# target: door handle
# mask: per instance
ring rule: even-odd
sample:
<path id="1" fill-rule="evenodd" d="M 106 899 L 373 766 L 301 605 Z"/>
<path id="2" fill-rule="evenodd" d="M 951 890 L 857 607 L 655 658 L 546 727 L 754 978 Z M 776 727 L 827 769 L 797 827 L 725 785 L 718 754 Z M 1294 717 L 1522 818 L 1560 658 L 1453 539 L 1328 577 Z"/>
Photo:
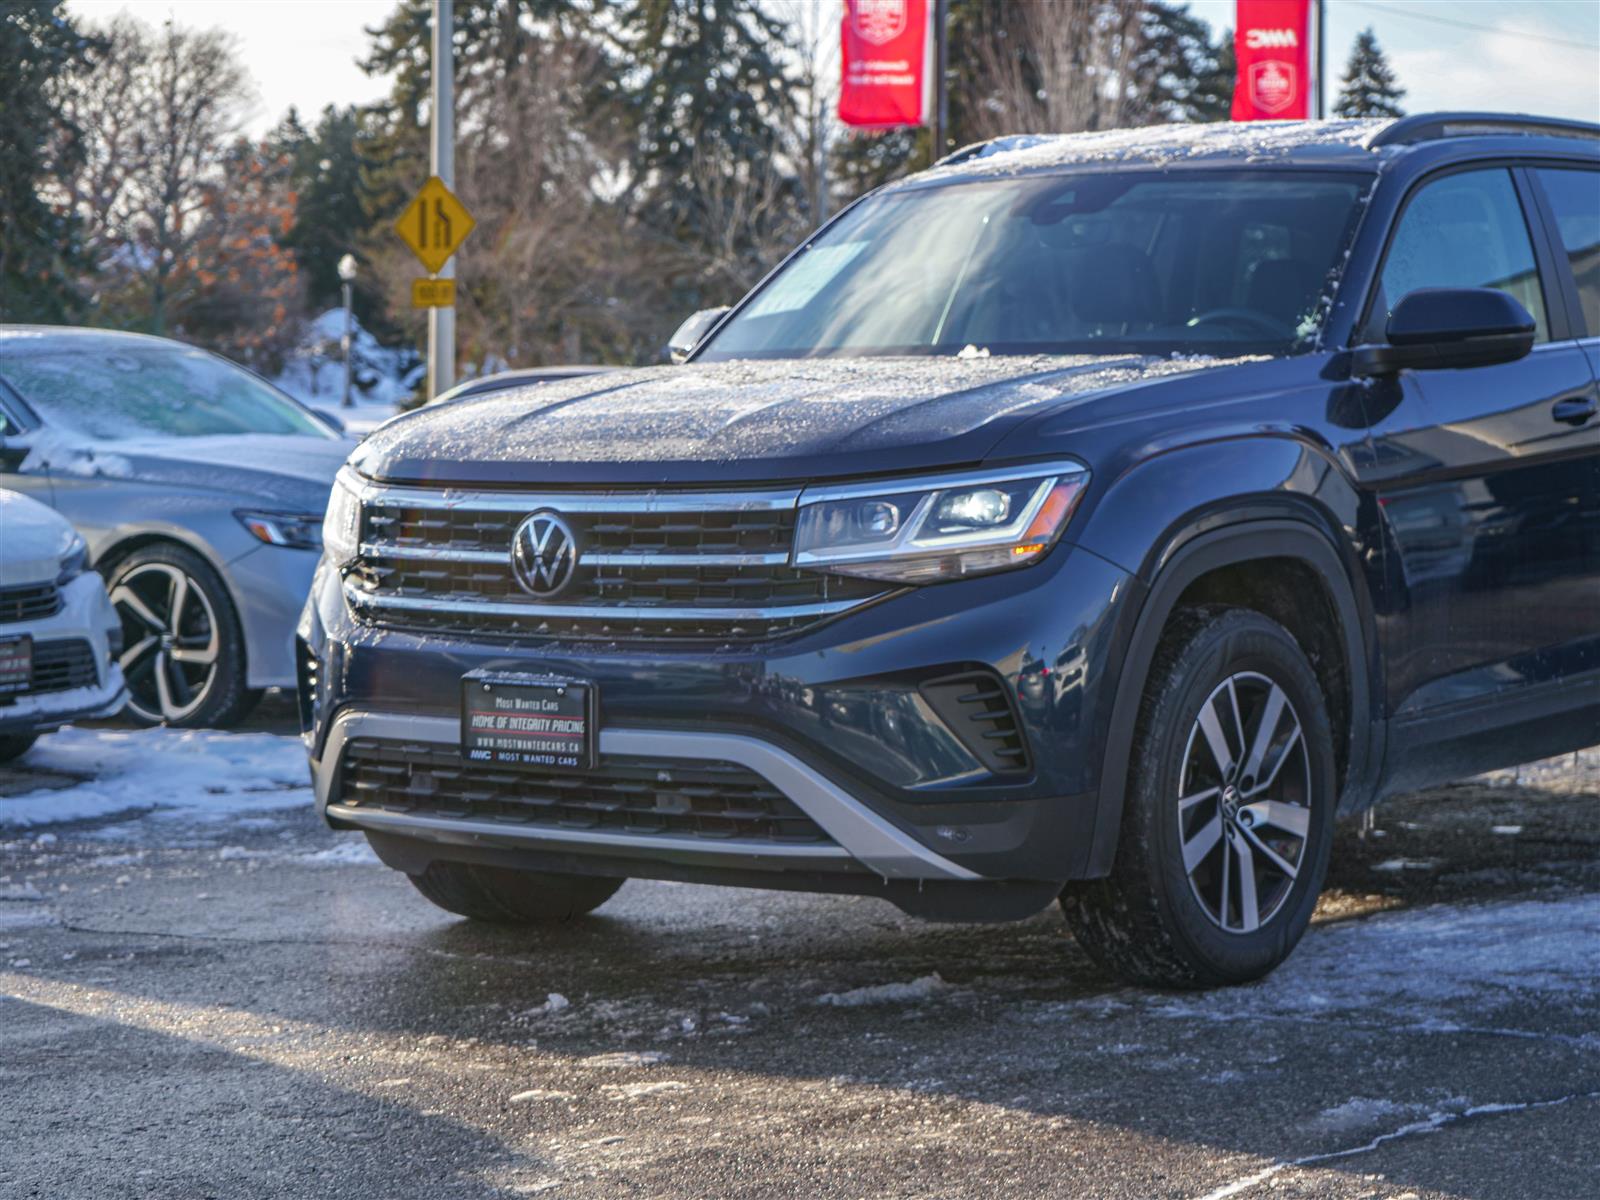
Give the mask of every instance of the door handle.
<path id="1" fill-rule="evenodd" d="M 1600 409 L 1593 397 L 1570 397 L 1556 402 L 1552 409 L 1552 417 L 1555 421 L 1575 426 L 1581 425 L 1593 418 Z"/>

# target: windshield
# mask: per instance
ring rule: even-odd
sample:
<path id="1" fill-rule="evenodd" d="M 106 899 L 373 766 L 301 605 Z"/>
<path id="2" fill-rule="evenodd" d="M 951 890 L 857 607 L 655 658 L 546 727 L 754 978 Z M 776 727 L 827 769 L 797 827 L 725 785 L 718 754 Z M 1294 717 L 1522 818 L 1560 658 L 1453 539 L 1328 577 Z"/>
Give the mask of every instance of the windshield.
<path id="1" fill-rule="evenodd" d="M 1031 353 L 1284 354 L 1309 347 L 1316 337 L 1327 292 L 1355 224 L 1366 175 L 1275 171 L 1101 173 L 987 181 L 891 191 L 859 204 L 800 252 L 716 333 L 699 360 L 898 354 Z"/>
<path id="2" fill-rule="evenodd" d="M 188 347 L 134 344 L 23 354 L 0 358 L 0 377 L 50 425 L 96 440 L 114 441 L 156 437 L 197 437 L 237 434 L 301 435 L 328 438 L 336 436 L 322 422 L 257 377 L 209 353 Z"/>

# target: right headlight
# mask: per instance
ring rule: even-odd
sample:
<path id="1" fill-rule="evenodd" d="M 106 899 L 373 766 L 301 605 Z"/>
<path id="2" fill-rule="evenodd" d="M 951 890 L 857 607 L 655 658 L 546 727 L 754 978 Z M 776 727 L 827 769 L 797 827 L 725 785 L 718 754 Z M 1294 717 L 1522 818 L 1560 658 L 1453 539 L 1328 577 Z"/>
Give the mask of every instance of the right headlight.
<path id="1" fill-rule="evenodd" d="M 358 557 L 361 517 L 359 494 L 360 481 L 347 466 L 339 472 L 332 489 L 322 527 L 322 542 L 326 559 L 336 567 L 343 567 Z"/>
<path id="2" fill-rule="evenodd" d="M 1074 461 L 876 483 L 808 488 L 801 496 L 793 558 L 796 567 L 907 584 L 924 584 L 1017 568 L 1039 561 L 1058 540 L 1089 479 L 1088 469 Z"/>

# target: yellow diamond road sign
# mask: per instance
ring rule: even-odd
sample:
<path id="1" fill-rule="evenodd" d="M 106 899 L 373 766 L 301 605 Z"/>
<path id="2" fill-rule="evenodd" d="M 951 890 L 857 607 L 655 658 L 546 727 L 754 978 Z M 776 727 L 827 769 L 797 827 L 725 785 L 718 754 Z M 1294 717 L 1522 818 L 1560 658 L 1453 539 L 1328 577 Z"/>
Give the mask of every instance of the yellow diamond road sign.
<path id="1" fill-rule="evenodd" d="M 395 224 L 396 231 L 431 275 L 437 273 L 456 251 L 474 227 L 475 222 L 465 208 L 438 177 L 429 178 Z"/>

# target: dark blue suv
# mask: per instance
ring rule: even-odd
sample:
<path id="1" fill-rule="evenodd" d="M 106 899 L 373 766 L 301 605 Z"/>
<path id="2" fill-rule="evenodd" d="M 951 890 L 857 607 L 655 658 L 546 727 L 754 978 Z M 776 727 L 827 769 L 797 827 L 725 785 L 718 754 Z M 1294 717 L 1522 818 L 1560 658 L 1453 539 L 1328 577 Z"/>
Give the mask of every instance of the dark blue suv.
<path id="1" fill-rule="evenodd" d="M 1071 929 L 1095 959 L 1129 979 L 1180 987 L 1250 980 L 1282 961 L 1305 929 L 1325 873 L 1334 821 L 1394 793 L 1600 741 L 1600 127 L 1521 117 L 1453 113 L 1376 122 L 1187 127 L 987 142 L 860 200 L 822 229 L 697 341 L 684 363 L 547 384 L 418 412 L 383 427 L 350 458 L 326 518 L 325 553 L 301 627 L 301 704 L 320 808 L 335 827 L 365 830 L 380 856 L 443 908 L 488 921 L 548 922 L 592 910 L 630 876 L 880 896 L 913 913 L 955 921 L 1023 918 L 1059 898 Z"/>

